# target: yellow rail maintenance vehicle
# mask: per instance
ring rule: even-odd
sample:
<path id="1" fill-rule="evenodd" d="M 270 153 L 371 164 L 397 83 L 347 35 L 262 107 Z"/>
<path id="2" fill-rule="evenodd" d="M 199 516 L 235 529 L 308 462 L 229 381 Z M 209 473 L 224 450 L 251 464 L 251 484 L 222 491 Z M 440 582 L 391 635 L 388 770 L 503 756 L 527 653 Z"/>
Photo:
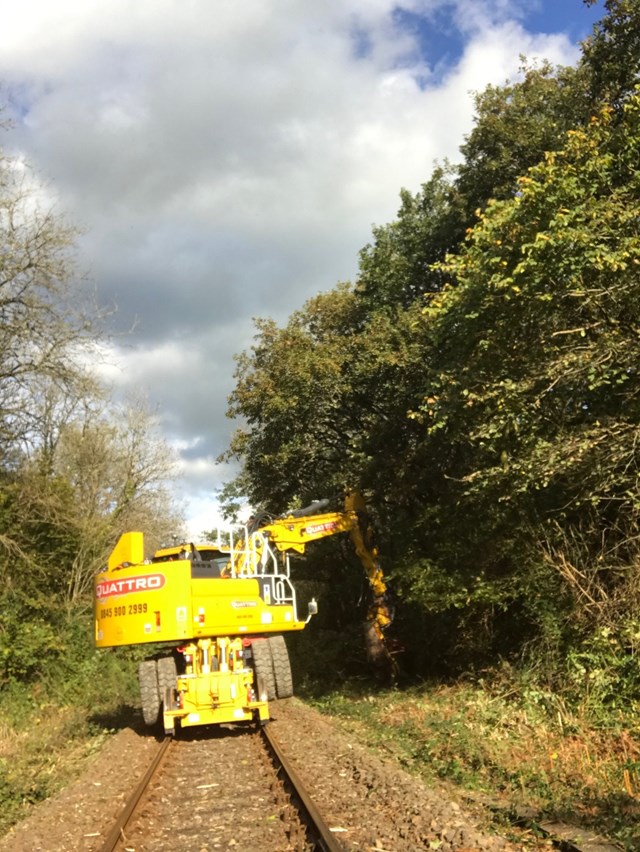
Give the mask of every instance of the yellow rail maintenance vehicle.
<path id="1" fill-rule="evenodd" d="M 161 720 L 166 734 L 174 733 L 176 724 L 185 727 L 205 724 L 269 720 L 268 701 L 292 696 L 294 690 L 284 633 L 303 629 L 318 609 L 315 600 L 310 601 L 305 619 L 298 617 L 296 593 L 290 577 L 289 552 L 304 553 L 308 542 L 340 533 L 350 533 L 374 594 L 367 621 L 368 646 L 377 662 L 392 663 L 382 635 L 391 620 L 386 602 L 386 589 L 361 496 L 355 492 L 346 496 L 344 512 L 320 512 L 327 500 L 262 523 L 218 530 L 216 541 L 204 545 L 182 544 L 157 550 L 151 558 L 145 558 L 143 532 L 123 533 L 108 560 L 107 568 L 95 577 L 95 645 L 100 648 L 160 642 L 169 652 L 140 662 L 139 673 L 143 718 L 152 727 Z"/>

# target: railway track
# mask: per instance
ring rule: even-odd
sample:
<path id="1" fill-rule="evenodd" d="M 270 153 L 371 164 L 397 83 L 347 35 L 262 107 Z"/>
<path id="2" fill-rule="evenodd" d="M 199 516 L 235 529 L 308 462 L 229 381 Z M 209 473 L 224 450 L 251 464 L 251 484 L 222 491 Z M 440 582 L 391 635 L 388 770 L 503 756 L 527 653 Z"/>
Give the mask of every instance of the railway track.
<path id="1" fill-rule="evenodd" d="M 177 740 L 167 737 L 161 742 L 140 782 L 120 811 L 99 852 L 160 852 L 178 849 L 208 850 L 234 848 L 238 852 L 258 850 L 262 852 L 344 852 L 344 848 L 324 819 L 295 769 L 268 724 L 249 734 L 246 729 L 218 729 L 184 736 Z"/>
<path id="2" fill-rule="evenodd" d="M 323 848 L 298 806 L 282 768 L 274 764 L 258 730 L 186 729 L 177 741 L 167 741 L 161 754 L 160 743 L 127 729 L 112 738 L 76 784 L 39 806 L 30 817 L 0 842 L 3 852 L 96 852 L 112 848 L 134 852 L 216 852 L 285 852 Z M 445 791 L 425 786 L 391 762 L 381 760 L 349 734 L 299 701 L 274 702 L 267 731 L 275 735 L 331 827 L 324 848 L 394 850 L 516 852 L 557 849 L 561 852 L 616 852 L 621 848 L 592 833 L 574 827 L 552 825 L 522 814 L 511 830 L 505 828 L 512 813 L 509 805 L 467 792 L 469 810 L 449 798 Z M 142 777 L 154 756 L 161 762 L 150 780 L 144 778 L 137 793 L 138 805 L 125 798 L 134 778 Z M 501 834 L 494 834 L 478 824 L 491 809 L 500 811 Z"/>

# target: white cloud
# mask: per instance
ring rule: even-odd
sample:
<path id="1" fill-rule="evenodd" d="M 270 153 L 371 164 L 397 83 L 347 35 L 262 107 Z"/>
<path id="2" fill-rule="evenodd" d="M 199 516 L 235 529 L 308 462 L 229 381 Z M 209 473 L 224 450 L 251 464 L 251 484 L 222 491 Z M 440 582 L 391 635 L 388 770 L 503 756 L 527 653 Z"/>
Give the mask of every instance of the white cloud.
<path id="1" fill-rule="evenodd" d="M 251 343 L 251 316 L 268 314 L 282 320 L 311 295 L 355 274 L 358 250 L 370 239 L 370 227 L 393 219 L 401 186 L 414 191 L 428 178 L 435 159 L 456 158 L 458 147 L 471 127 L 473 107 L 470 92 L 517 74 L 521 54 L 547 57 L 558 63 L 574 61 L 577 50 L 562 36 L 529 35 L 518 22 L 523 3 L 498 0 L 459 0 L 453 5 L 464 40 L 459 61 L 432 74 L 434 62 L 419 52 L 415 33 L 398 28 L 392 0 L 356 0 L 313 6 L 299 0 L 283 2 L 180 0 L 59 0 L 25 0 L 5 11 L 0 37 L 0 71 L 17 125 L 9 140 L 51 181 L 64 209 L 88 231 L 79 246 L 102 300 L 118 305 L 117 328 L 135 330 L 109 352 L 113 363 L 100 369 L 120 389 L 139 388 L 148 394 L 172 440 L 182 440 L 186 480 L 198 496 L 210 476 L 212 492 L 224 475 L 211 459 L 223 450 L 231 429 L 224 416 L 233 370 L 232 355 Z M 441 0 L 410 0 L 403 7 L 426 17 L 452 6 Z"/>

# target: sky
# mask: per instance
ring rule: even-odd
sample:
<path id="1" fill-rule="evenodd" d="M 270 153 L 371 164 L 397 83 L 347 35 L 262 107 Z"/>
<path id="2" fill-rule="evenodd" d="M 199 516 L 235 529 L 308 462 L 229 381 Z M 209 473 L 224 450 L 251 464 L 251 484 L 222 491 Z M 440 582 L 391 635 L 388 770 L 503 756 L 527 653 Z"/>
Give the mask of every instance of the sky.
<path id="1" fill-rule="evenodd" d="M 1 0 L 3 25 L 0 34 L 0 102 L 14 126 L 0 141 L 6 151 L 23 157 L 45 182 L 56 207 L 83 230 L 77 246 L 78 263 L 103 305 L 116 309 L 110 319 L 111 341 L 100 373 L 118 395 L 143 394 L 158 417 L 163 436 L 178 452 L 189 528 L 193 535 L 216 524 L 216 492 L 235 471 L 215 460 L 227 447 L 235 425 L 225 417 L 228 396 L 234 386 L 234 355 L 251 347 L 254 317 L 271 317 L 282 323 L 311 296 L 357 276 L 358 251 L 370 241 L 372 227 L 394 220 L 402 187 L 417 192 L 438 160 L 458 160 L 458 148 L 473 125 L 473 92 L 517 77 L 522 55 L 573 65 L 579 56 L 578 44 L 603 12 L 601 2 L 589 9 L 579 0 L 343 0 L 319 4 L 301 0 L 79 0 Z"/>

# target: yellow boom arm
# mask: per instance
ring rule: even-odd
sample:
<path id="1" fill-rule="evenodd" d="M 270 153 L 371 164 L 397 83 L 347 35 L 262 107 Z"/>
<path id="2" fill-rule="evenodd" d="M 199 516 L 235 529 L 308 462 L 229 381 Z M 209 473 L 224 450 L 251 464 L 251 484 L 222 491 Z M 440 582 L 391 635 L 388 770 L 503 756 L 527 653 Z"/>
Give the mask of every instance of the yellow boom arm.
<path id="1" fill-rule="evenodd" d="M 350 492 L 345 499 L 345 513 L 337 512 L 307 515 L 291 514 L 273 521 L 259 528 L 259 532 L 266 536 L 279 551 L 284 552 L 292 550 L 303 554 L 309 542 L 340 533 L 349 533 L 365 570 L 374 594 L 381 595 L 387 592 L 378 558 L 378 551 L 373 541 L 373 532 L 369 525 L 363 498 L 358 492 Z"/>
<path id="2" fill-rule="evenodd" d="M 386 600 L 387 588 L 379 561 L 378 550 L 374 542 L 373 532 L 370 526 L 363 496 L 357 492 L 349 492 L 345 499 L 345 511 L 319 514 L 306 514 L 306 510 L 300 510 L 259 527 L 258 532 L 264 536 L 281 552 L 292 551 L 304 553 L 307 543 L 340 533 L 349 533 L 366 574 L 373 594 L 373 599 L 368 615 L 371 628 L 379 640 L 384 644 L 383 631 L 391 622 L 392 618 Z"/>

